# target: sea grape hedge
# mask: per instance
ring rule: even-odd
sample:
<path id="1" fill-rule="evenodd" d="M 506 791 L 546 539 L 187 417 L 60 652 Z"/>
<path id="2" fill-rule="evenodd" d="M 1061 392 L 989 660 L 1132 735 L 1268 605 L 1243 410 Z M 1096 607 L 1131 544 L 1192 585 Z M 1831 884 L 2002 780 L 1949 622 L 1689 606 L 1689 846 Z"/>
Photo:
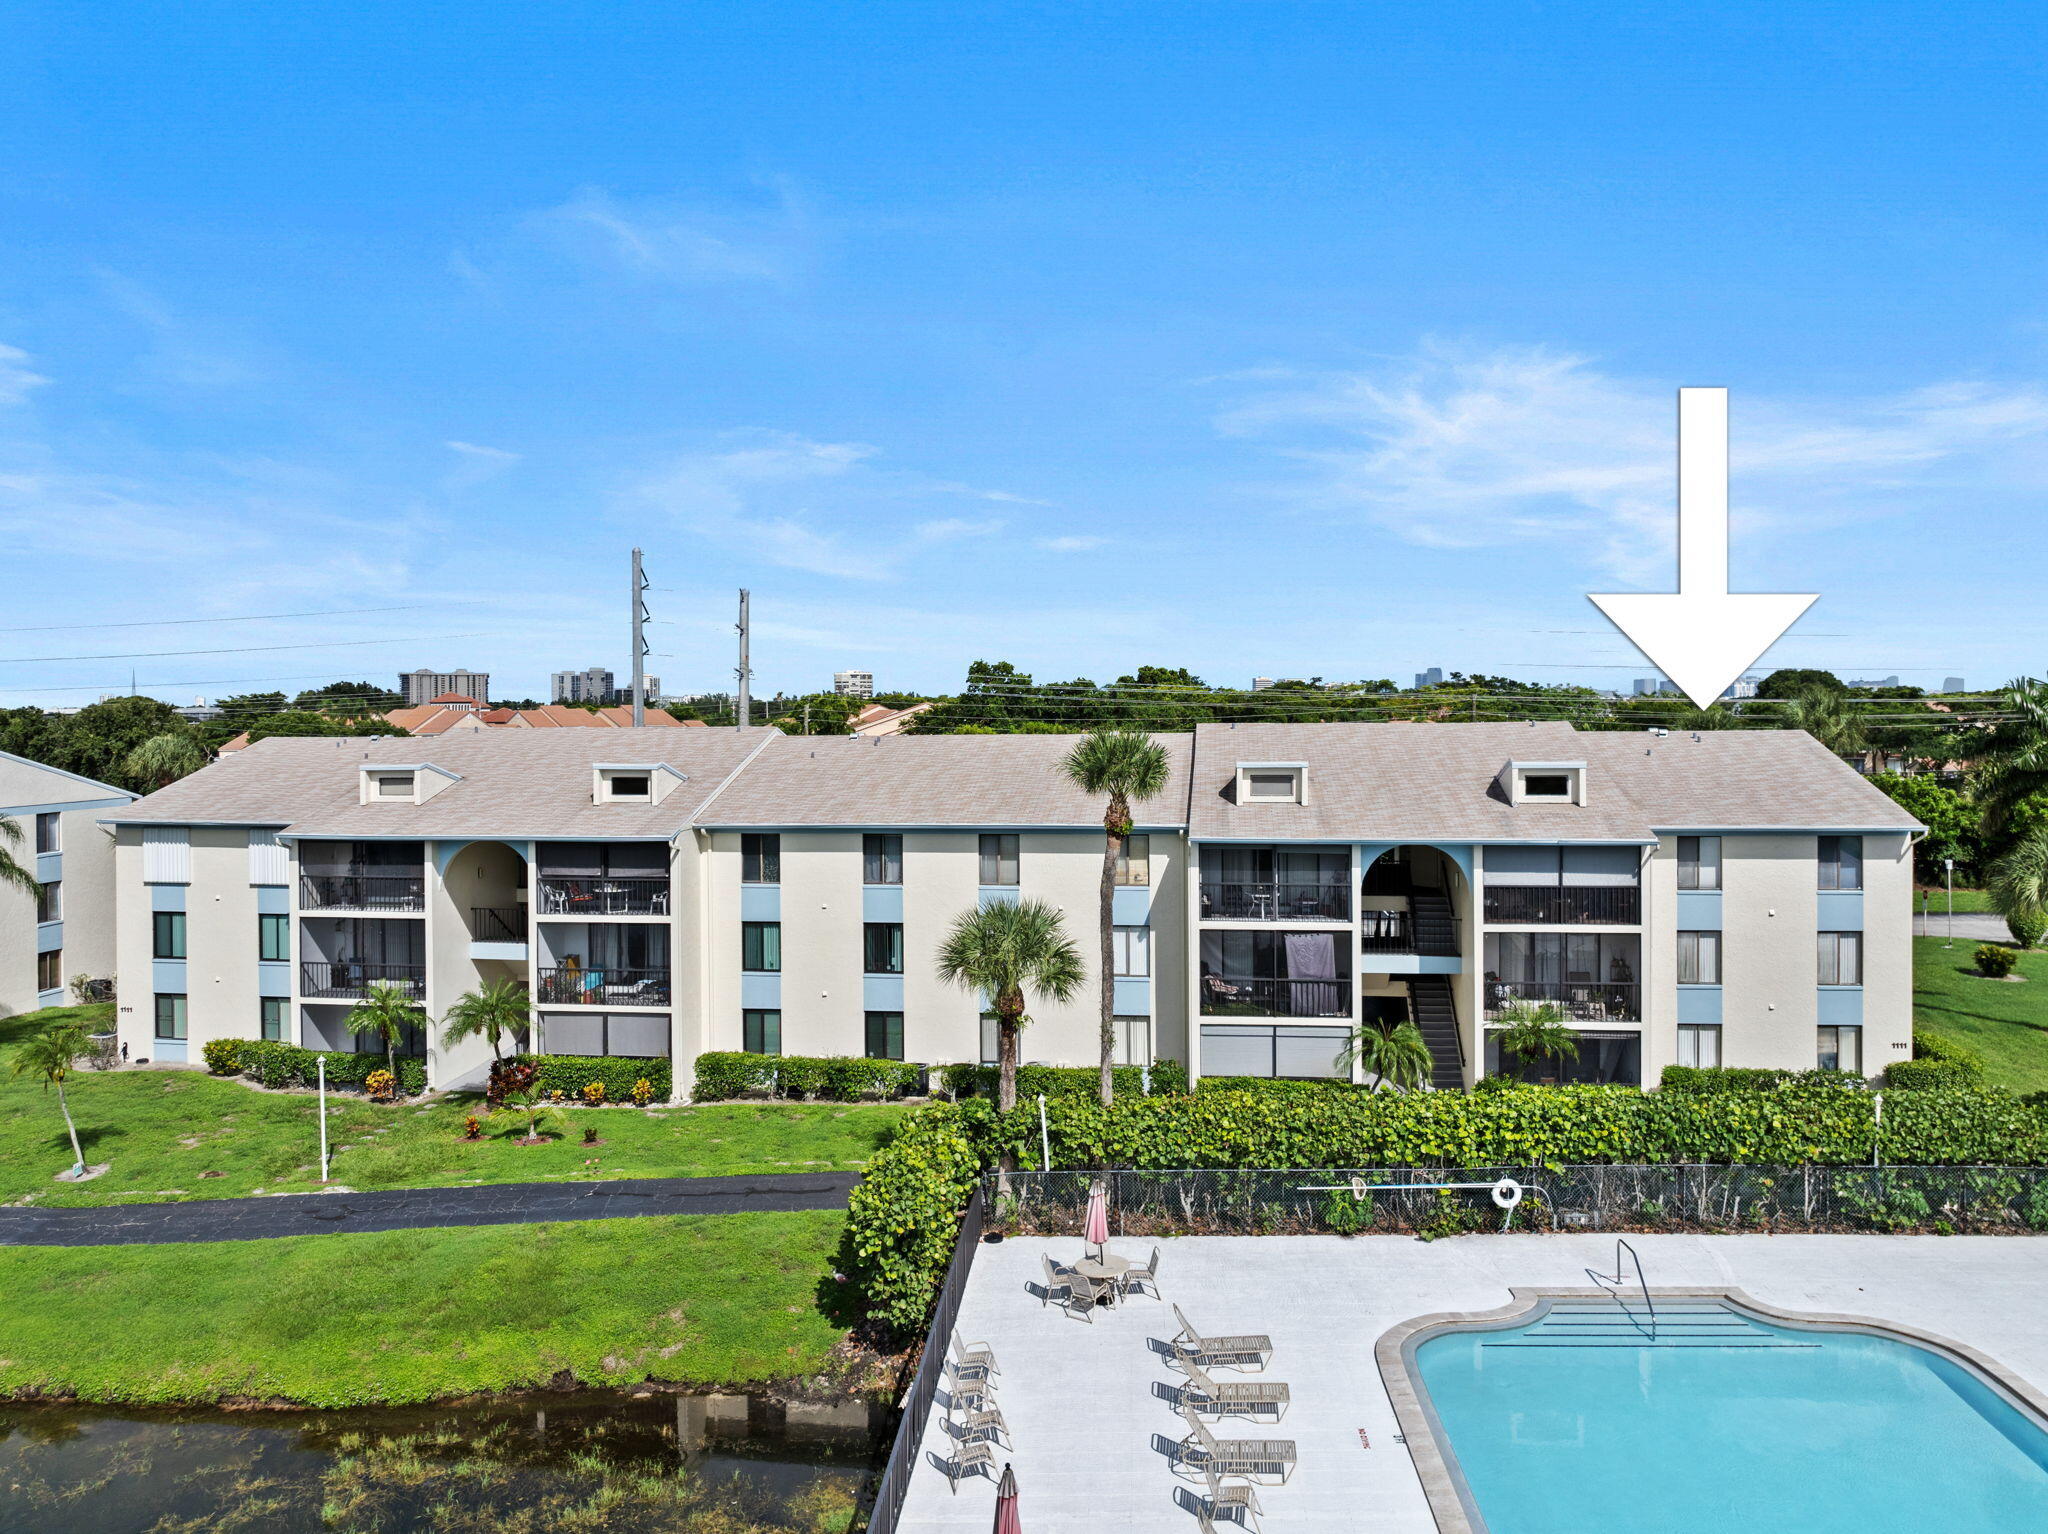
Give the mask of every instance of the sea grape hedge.
<path id="1" fill-rule="evenodd" d="M 850 1196 L 841 1262 L 874 1320 L 893 1331 L 907 1334 L 923 1324 L 951 1255 L 963 1209 L 983 1164 L 993 1112 L 981 1102 L 935 1103 L 906 1115 L 889 1141 L 876 1152 Z"/>
<path id="2" fill-rule="evenodd" d="M 696 1058 L 693 1100 L 700 1102 L 730 1099 L 758 1091 L 785 1098 L 822 1098 L 835 1101 L 855 1101 L 868 1096 L 899 1097 L 917 1090 L 924 1073 L 919 1063 L 857 1057 L 814 1057 L 709 1051 Z"/>
<path id="3" fill-rule="evenodd" d="M 362 1089 L 370 1072 L 387 1067 L 384 1053 L 365 1054 L 345 1051 L 316 1051 L 274 1040 L 236 1040 L 233 1058 L 238 1072 L 269 1087 L 316 1086 L 319 1079 L 318 1062 L 324 1058 L 327 1063 L 325 1078 L 330 1089 Z M 398 1088 L 403 1095 L 416 1095 L 426 1090 L 425 1065 L 419 1058 L 400 1056 L 397 1062 Z M 208 1050 L 207 1064 L 218 1071 L 215 1058 L 226 1059 L 226 1052 Z"/>
<path id="4" fill-rule="evenodd" d="M 1099 1067 L 1056 1067 L 1028 1064 L 1017 1069 L 1018 1102 L 1033 1104 L 1040 1093 L 1051 1099 L 1073 1096 L 1095 1096 L 1099 1090 Z M 942 1067 L 936 1073 L 943 1090 L 956 1099 L 974 1097 L 993 1101 L 999 1093 L 999 1067 L 963 1062 Z M 1155 1095 L 1184 1093 L 1187 1089 L 1187 1073 L 1183 1063 L 1168 1060 L 1150 1066 L 1150 1092 Z M 1139 1066 L 1113 1066 L 1112 1071 L 1114 1092 L 1119 1095 L 1144 1095 L 1147 1078 Z"/>

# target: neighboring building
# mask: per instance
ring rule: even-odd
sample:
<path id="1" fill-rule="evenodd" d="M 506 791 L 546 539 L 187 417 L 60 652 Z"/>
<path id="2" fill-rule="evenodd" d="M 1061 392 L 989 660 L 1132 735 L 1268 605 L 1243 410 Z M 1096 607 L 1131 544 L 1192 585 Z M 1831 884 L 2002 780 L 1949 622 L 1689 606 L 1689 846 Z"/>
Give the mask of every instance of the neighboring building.
<path id="1" fill-rule="evenodd" d="M 853 735 L 865 737 L 894 735 L 902 732 L 918 716 L 934 706 L 932 702 L 922 702 L 900 709 L 891 708 L 885 705 L 871 704 L 855 715 L 850 722 L 850 731 Z"/>
<path id="2" fill-rule="evenodd" d="M 436 1018 L 463 992 L 497 977 L 521 980 L 534 994 L 543 1051 L 672 1057 L 683 1089 L 703 1050 L 892 1055 L 933 1063 L 994 1057 L 974 998 L 937 984 L 931 959 L 952 920 L 979 904 L 1034 895 L 1059 905 L 1092 968 L 1102 809 L 1057 772 L 1073 736 L 788 737 L 772 730 L 680 734 L 462 731 L 421 742 L 272 738 L 118 812 L 123 1037 L 135 1055 L 193 1059 L 206 1037 L 269 1035 L 349 1049 L 348 1008 L 378 978 L 408 986 Z M 1911 817 L 1802 732 L 1581 732 L 1552 724 L 1212 725 L 1161 738 L 1173 766 L 1167 791 L 1140 806 L 1116 907 L 1120 1057 L 1182 1059 L 1196 1075 L 1332 1076 L 1341 1045 L 1361 1022 L 1417 1021 L 1447 1088 L 1501 1068 L 1493 1033 L 1518 1001 L 1562 1007 L 1582 1038 L 1567 1079 L 1653 1083 L 1668 1063 L 1879 1069 L 1910 1051 Z M 1033 1004 L 1025 1059 L 1083 1065 L 1095 1057 L 1094 990 L 1067 1005 Z M 481 1043 L 444 1054 L 437 1039 L 417 1041 L 436 1084 L 472 1081 L 489 1059 Z M 179 928 L 174 953 L 151 947 L 165 924 Z"/>
<path id="3" fill-rule="evenodd" d="M 68 1001 L 69 980 L 79 974 L 106 980 L 114 975 L 115 841 L 100 821 L 111 812 L 125 809 L 138 797 L 125 790 L 0 751 L 0 815 L 16 825 L 21 837 L 3 846 L 43 887 L 39 898 L 8 885 L 0 887 L 0 1018 Z"/>
<path id="4" fill-rule="evenodd" d="M 1444 679 L 1444 673 L 1440 667 L 1433 667 L 1416 674 L 1414 686 L 1418 690 L 1441 684 Z"/>
<path id="5" fill-rule="evenodd" d="M 1851 687 L 1877 688 L 1882 687 L 1896 687 L 1901 685 L 1900 679 L 1896 674 L 1887 677 L 1876 679 L 1855 679 L 1849 680 L 1844 684 Z"/>
<path id="6" fill-rule="evenodd" d="M 1957 676 L 1951 676 L 1944 679 L 1942 691 L 1949 694 L 1962 693 L 1966 691 L 1965 679 Z"/>
<path id="7" fill-rule="evenodd" d="M 420 706 L 440 694 L 454 693 L 478 699 L 487 699 L 489 695 L 489 674 L 464 670 L 441 672 L 422 669 L 400 674 L 400 694 L 406 706 Z"/>
<path id="8" fill-rule="evenodd" d="M 1734 682 L 1720 695 L 1721 701 L 1738 701 L 1756 698 L 1759 694 L 1759 689 L 1762 678 L 1751 675 L 1740 677 Z"/>
<path id="9" fill-rule="evenodd" d="M 1680 696 L 1680 688 L 1673 682 L 1658 677 L 1635 678 L 1633 685 L 1633 693 L 1637 696 Z"/>
<path id="10" fill-rule="evenodd" d="M 1269 677 L 1254 677 L 1251 686 L 1253 691 L 1263 691 L 1271 688 L 1274 684 L 1274 679 Z"/>
<path id="11" fill-rule="evenodd" d="M 861 698 L 872 698 L 874 691 L 874 679 L 872 671 L 841 671 L 834 674 L 834 691 L 837 695 Z"/>
<path id="12" fill-rule="evenodd" d="M 381 716 L 388 723 L 412 736 L 433 736 L 455 731 L 509 729 L 612 729 L 633 727 L 631 706 L 621 705 L 593 710 L 558 704 L 520 710 L 486 707 L 475 699 L 447 695 L 416 708 L 399 709 Z M 649 728 L 706 727 L 701 719 L 678 719 L 659 707 L 649 706 L 643 710 L 644 725 Z M 246 731 L 223 743 L 219 749 L 222 754 L 244 751 L 250 742 Z"/>
<path id="13" fill-rule="evenodd" d="M 581 671 L 560 671 L 552 674 L 552 700 L 558 703 L 609 702 L 614 692 L 614 677 L 609 668 L 593 666 Z"/>

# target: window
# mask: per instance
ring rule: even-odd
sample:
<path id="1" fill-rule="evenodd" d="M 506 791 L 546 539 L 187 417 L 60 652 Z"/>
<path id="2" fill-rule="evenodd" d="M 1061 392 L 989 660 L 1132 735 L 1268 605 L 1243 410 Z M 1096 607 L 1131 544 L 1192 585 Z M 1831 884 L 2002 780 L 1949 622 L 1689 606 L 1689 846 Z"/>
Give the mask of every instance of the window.
<path id="1" fill-rule="evenodd" d="M 1818 839 L 1819 865 L 1819 890 L 1861 890 L 1863 886 L 1862 837 L 1824 836 Z"/>
<path id="2" fill-rule="evenodd" d="M 1113 929 L 1113 974 L 1118 977 L 1141 977 L 1150 975 L 1150 928 L 1142 926 L 1130 927 L 1120 926 Z"/>
<path id="3" fill-rule="evenodd" d="M 41 884 L 37 899 L 37 923 L 61 921 L 61 882 L 53 880 Z"/>
<path id="4" fill-rule="evenodd" d="M 1717 836 L 1682 836 L 1677 839 L 1678 863 L 1678 888 L 1682 890 L 1717 890 L 1721 888 L 1721 838 Z"/>
<path id="5" fill-rule="evenodd" d="M 747 922 L 742 924 L 743 970 L 751 972 L 779 972 L 781 968 L 780 955 L 780 923 Z"/>
<path id="6" fill-rule="evenodd" d="M 260 1038 L 269 1041 L 281 1041 L 284 1036 L 284 1022 L 287 1003 L 285 999 L 272 997 L 260 999 Z"/>
<path id="7" fill-rule="evenodd" d="M 186 917 L 184 912 L 155 912 L 153 916 L 154 939 L 153 944 L 153 957 L 157 959 L 183 959 L 187 957 L 186 944 Z"/>
<path id="8" fill-rule="evenodd" d="M 1861 962 L 1862 934 L 1858 932 L 1823 932 L 1818 934 L 1818 984 L 1825 986 L 1858 986 L 1862 984 Z"/>
<path id="9" fill-rule="evenodd" d="M 289 917 L 281 914 L 261 914 L 259 918 L 259 959 L 265 961 L 289 961 L 290 955 Z"/>
<path id="10" fill-rule="evenodd" d="M 979 837 L 980 861 L 979 882 L 982 887 L 1015 886 L 1019 884 L 1019 837 L 1014 834 L 985 834 Z"/>
<path id="11" fill-rule="evenodd" d="M 999 1063 L 1000 1049 L 1000 1031 L 998 1019 L 994 1013 L 983 1013 L 980 1017 L 980 1063 L 984 1065 L 995 1065 Z"/>
<path id="12" fill-rule="evenodd" d="M 164 1040 L 184 1040 L 187 1036 L 187 997 L 183 994 L 158 994 L 154 996 L 155 1008 L 154 1037 Z"/>
<path id="13" fill-rule="evenodd" d="M 903 1015 L 899 1012 L 866 1012 L 865 1017 L 866 1057 L 901 1061 L 904 1057 L 903 1030 Z"/>
<path id="14" fill-rule="evenodd" d="M 895 834 L 868 834 L 863 836 L 863 883 L 870 885 L 900 885 L 903 881 L 903 837 Z"/>
<path id="15" fill-rule="evenodd" d="M 651 797 L 651 777 L 643 774 L 613 774 L 608 777 L 609 797 L 615 800 L 626 799 L 647 799 Z"/>
<path id="16" fill-rule="evenodd" d="M 781 1011 L 748 1009 L 743 1011 L 742 1046 L 744 1052 L 769 1055 L 779 1055 L 781 1051 Z"/>
<path id="17" fill-rule="evenodd" d="M 1297 802 L 1299 798 L 1299 775 L 1294 771 L 1271 771 L 1249 770 L 1244 773 L 1244 797 L 1251 802 Z"/>
<path id="18" fill-rule="evenodd" d="M 62 950 L 53 950 L 38 954 L 37 960 L 37 986 L 39 993 L 63 989 Z"/>
<path id="19" fill-rule="evenodd" d="M 742 859 L 742 882 L 754 884 L 780 884 L 780 838 L 778 834 L 744 834 L 741 839 Z"/>
<path id="20" fill-rule="evenodd" d="M 386 800 L 411 800 L 414 796 L 415 782 L 414 773 L 378 773 L 373 775 L 373 791 L 376 798 Z"/>
<path id="21" fill-rule="evenodd" d="M 1822 1026 L 1817 1029 L 1817 1065 L 1819 1069 L 1862 1074 L 1861 1051 L 1861 1028 L 1856 1026 Z"/>
<path id="22" fill-rule="evenodd" d="M 1524 797 L 1534 799 L 1564 799 L 1570 796 L 1571 780 L 1568 774 L 1547 774 L 1526 774 L 1523 780 Z"/>
<path id="23" fill-rule="evenodd" d="M 863 928 L 864 950 L 864 972 L 868 974 L 901 974 L 903 970 L 903 926 L 899 923 L 865 923 Z"/>
<path id="24" fill-rule="evenodd" d="M 1117 1057 L 1114 1064 L 1144 1066 L 1152 1063 L 1152 1019 L 1148 1016 L 1131 1016 L 1117 1015 L 1113 1020 L 1117 1043 Z"/>
<path id="25" fill-rule="evenodd" d="M 1717 1026 L 1699 1026 L 1681 1025 L 1677 1031 L 1677 1064 L 1687 1067 L 1702 1068 L 1717 1068 L 1722 1064 L 1721 1047 L 1721 1028 Z"/>
<path id="26" fill-rule="evenodd" d="M 56 853 L 62 851 L 61 816 L 59 812 L 41 812 L 35 816 L 35 849 L 38 854 Z"/>
<path id="27" fill-rule="evenodd" d="M 1115 883 L 1120 886 L 1149 886 L 1149 836 L 1140 834 L 1125 837 L 1118 852 L 1115 871 Z"/>
<path id="28" fill-rule="evenodd" d="M 1721 933 L 1714 931 L 1682 931 L 1677 934 L 1677 983 L 1681 985 L 1719 985 L 1721 981 Z"/>

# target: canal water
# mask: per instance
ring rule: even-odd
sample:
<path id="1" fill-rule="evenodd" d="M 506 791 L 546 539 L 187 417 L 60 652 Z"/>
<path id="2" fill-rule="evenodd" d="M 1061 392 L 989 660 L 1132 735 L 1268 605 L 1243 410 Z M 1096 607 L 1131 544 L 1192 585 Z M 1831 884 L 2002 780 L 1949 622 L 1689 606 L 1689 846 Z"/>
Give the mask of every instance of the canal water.
<path id="1" fill-rule="evenodd" d="M 735 1395 L 639 1397 L 592 1391 L 465 1406 L 304 1412 L 132 1412 L 84 1407 L 0 1405 L 0 1531 L 14 1534 L 489 1534 L 841 1534 L 887 1452 L 887 1411 L 858 1404 L 806 1407 Z"/>

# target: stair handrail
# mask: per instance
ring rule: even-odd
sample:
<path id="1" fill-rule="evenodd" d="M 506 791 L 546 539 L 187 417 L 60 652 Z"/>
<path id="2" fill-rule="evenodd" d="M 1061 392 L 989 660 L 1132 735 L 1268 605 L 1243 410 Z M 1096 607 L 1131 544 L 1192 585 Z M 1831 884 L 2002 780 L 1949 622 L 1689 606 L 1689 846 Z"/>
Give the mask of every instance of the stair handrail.
<path id="1" fill-rule="evenodd" d="M 1591 1269 L 1585 1270 L 1595 1283 L 1604 1287 L 1611 1285 L 1614 1296 L 1626 1315 L 1627 1308 L 1620 1295 L 1620 1288 L 1625 1278 L 1621 1257 L 1625 1251 L 1634 1265 L 1648 1317 L 1650 1338 L 1654 1341 L 1657 1335 L 1658 1321 L 1654 1305 L 1639 1256 L 1627 1240 L 1618 1238 L 1614 1278 L 1610 1280 L 1605 1274 Z"/>

